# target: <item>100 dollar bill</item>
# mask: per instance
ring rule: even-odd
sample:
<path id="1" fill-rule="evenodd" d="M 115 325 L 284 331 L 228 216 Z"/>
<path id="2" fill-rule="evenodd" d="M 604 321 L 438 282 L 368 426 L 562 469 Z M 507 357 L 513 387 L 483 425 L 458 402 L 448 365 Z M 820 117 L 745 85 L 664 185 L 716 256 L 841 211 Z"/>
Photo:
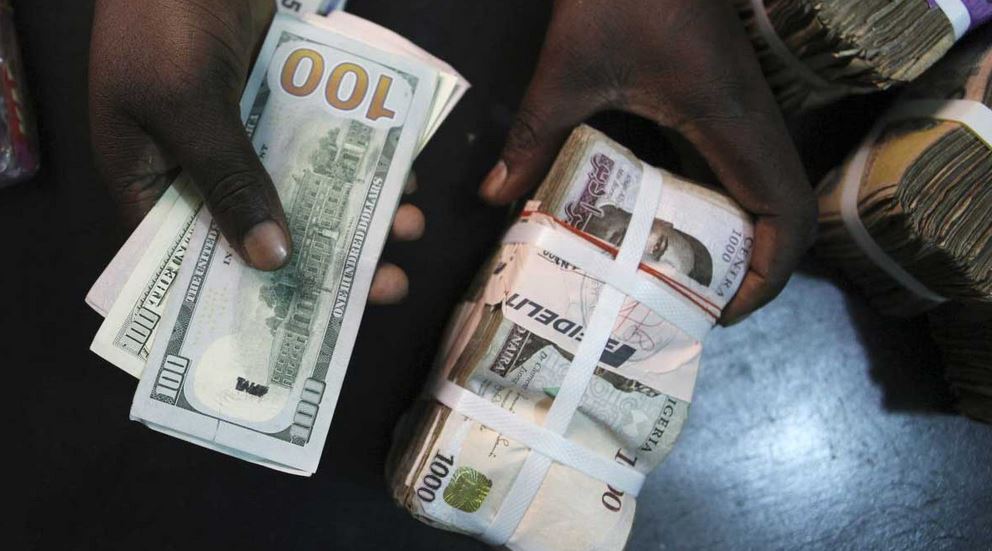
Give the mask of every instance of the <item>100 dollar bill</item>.
<path id="1" fill-rule="evenodd" d="M 160 200 L 148 217 L 149 223 L 158 225 L 150 240 L 142 236 L 150 231 L 142 227 L 135 233 L 145 246 L 141 249 L 143 261 L 134 266 L 112 305 L 91 344 L 91 350 L 131 375 L 140 378 L 162 319 L 170 290 L 180 269 L 188 246 L 197 212 L 201 202 L 185 175 L 181 175 Z"/>
<path id="2" fill-rule="evenodd" d="M 87 296 L 87 303 L 106 318 L 91 345 L 91 350 L 128 373 L 140 377 L 175 279 L 175 274 L 183 260 L 195 217 L 202 202 L 191 183 L 185 177 L 181 177 L 160 199 L 98 279 Z M 372 23 L 344 12 L 337 11 L 325 18 L 303 18 L 309 23 L 364 42 L 374 43 L 377 49 L 426 63 L 438 71 L 437 87 L 432 102 L 427 126 L 421 131 L 417 151 L 424 147 L 467 89 L 469 84 L 451 67 L 402 37 Z"/>
<path id="3" fill-rule="evenodd" d="M 294 15 L 301 16 L 308 14 L 318 14 L 325 15 L 334 10 L 342 10 L 345 8 L 346 0 L 277 0 L 276 7 L 282 12 Z"/>
<path id="4" fill-rule="evenodd" d="M 131 416 L 155 429 L 267 466 L 305 475 L 316 469 L 363 311 L 368 290 L 397 203 L 433 103 L 439 74 L 429 66 L 375 49 L 334 32 L 284 16 L 276 16 L 242 98 L 242 112 L 251 139 L 280 194 L 296 249 L 288 267 L 267 274 L 248 268 L 223 239 L 205 208 L 198 213 L 185 261 L 173 285 L 174 297 L 168 304 L 133 403 Z"/>

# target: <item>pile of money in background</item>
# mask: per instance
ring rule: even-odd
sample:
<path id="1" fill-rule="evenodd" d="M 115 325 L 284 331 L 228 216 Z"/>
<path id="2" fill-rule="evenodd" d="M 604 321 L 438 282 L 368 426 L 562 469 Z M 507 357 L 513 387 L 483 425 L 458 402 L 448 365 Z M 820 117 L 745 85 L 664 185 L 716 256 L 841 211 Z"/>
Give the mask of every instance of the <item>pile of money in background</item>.
<path id="1" fill-rule="evenodd" d="M 106 317 L 90 348 L 112 363 L 140 379 L 130 416 L 157 430 L 250 461 L 295 474 L 310 474 L 316 470 L 363 312 L 372 277 L 412 162 L 467 88 L 467 83 L 449 66 L 386 29 L 339 11 L 327 17 L 277 15 L 270 28 L 242 96 L 242 114 L 250 139 L 279 192 L 295 247 L 289 265 L 273 273 L 260 272 L 247 267 L 222 237 L 191 181 L 181 174 L 119 252 L 88 294 L 87 302 Z"/>
<path id="2" fill-rule="evenodd" d="M 549 414 L 578 349 L 592 309 L 605 285 L 548 250 L 527 243 L 504 243 L 483 270 L 452 319 L 435 365 L 436 380 L 452 383 L 530 423 L 541 424 Z M 611 326 L 610 338 L 564 436 L 609 462 L 617 462 L 647 474 L 667 456 L 685 422 L 703 345 L 673 322 L 628 296 Z M 431 525 L 479 537 L 491 526 L 528 458 L 537 452 L 436 401 L 429 391 L 398 426 L 388 468 L 394 498 L 417 518 Z M 674 297 L 711 326 L 746 274 L 753 237 L 750 217 L 724 195 L 664 172 L 661 196 L 638 269 L 655 292 Z M 592 128 L 579 127 L 564 146 L 548 176 L 522 214 L 518 224 L 545 224 L 574 233 L 597 252 L 615 250 L 623 241 L 648 169 L 626 149 Z M 636 498 L 577 470 L 554 461 L 506 545 L 513 550 L 623 549 L 633 522 Z"/>
<path id="3" fill-rule="evenodd" d="M 966 304 L 950 303 L 936 309 L 928 315 L 932 334 L 941 349 L 946 376 L 956 395 L 956 405 L 959 411 L 977 420 L 992 424 L 992 304 Z"/>
<path id="4" fill-rule="evenodd" d="M 948 52 L 963 31 L 977 26 L 992 16 L 992 6 L 984 0 L 964 0 L 962 7 L 964 14 L 946 13 L 933 0 L 733 0 L 747 26 L 767 77 L 781 105 L 788 111 L 793 112 L 823 104 L 843 96 L 880 90 L 912 81 Z"/>
<path id="5" fill-rule="evenodd" d="M 947 378 L 962 398 L 959 407 L 966 413 L 987 420 L 992 391 L 992 347 L 989 318 L 979 313 L 992 303 L 992 150 L 987 140 L 959 122 L 920 117 L 884 122 L 876 140 L 863 144 L 860 153 L 867 155 L 863 172 L 849 175 L 857 189 L 857 214 L 871 238 L 889 258 L 941 300 L 909 290 L 872 261 L 853 238 L 841 215 L 844 177 L 851 169 L 852 156 L 845 166 L 827 176 L 818 189 L 820 212 L 820 230 L 815 253 L 840 269 L 866 294 L 873 307 L 887 315 L 910 316 L 929 311 L 945 300 L 953 304 L 940 307 L 958 314 L 932 313 L 933 334 L 944 353 Z M 992 104 L 992 28 L 973 32 L 946 57 L 906 89 L 895 108 L 924 100 L 937 100 L 937 106 L 948 100 L 971 100 L 978 111 Z"/>

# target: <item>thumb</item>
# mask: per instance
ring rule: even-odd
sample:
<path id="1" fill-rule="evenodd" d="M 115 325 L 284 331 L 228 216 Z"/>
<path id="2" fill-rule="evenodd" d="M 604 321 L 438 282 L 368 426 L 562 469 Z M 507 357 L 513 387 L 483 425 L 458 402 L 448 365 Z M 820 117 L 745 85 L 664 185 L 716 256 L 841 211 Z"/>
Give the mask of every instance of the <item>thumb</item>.
<path id="1" fill-rule="evenodd" d="M 510 130 L 499 160 L 489 173 L 479 189 L 480 196 L 490 204 L 505 205 L 519 198 L 539 183 L 546 174 L 571 130 L 603 107 L 602 95 L 576 81 L 575 72 L 568 67 L 570 57 L 553 44 L 561 44 L 549 34 L 532 80 Z"/>
<path id="2" fill-rule="evenodd" d="M 179 116 L 165 117 L 155 125 L 159 127 L 156 133 L 202 193 L 208 208 L 228 241 L 248 264 L 258 269 L 269 271 L 280 268 L 288 262 L 292 248 L 291 239 L 282 206 L 274 186 L 246 134 L 237 104 L 228 101 L 207 99 L 196 102 L 200 105 Z"/>

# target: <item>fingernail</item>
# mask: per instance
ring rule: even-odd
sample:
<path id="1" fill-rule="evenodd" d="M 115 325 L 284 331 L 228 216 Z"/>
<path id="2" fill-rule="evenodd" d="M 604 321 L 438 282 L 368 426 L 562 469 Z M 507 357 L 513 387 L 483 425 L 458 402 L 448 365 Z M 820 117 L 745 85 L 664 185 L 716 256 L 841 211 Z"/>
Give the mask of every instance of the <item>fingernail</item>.
<path id="1" fill-rule="evenodd" d="M 267 220 L 256 225 L 247 232 L 243 241 L 243 246 L 250 264 L 257 269 L 269 271 L 282 267 L 288 259 L 290 248 L 289 241 L 282 227 L 272 220 Z"/>
<path id="2" fill-rule="evenodd" d="M 483 182 L 480 188 L 480 195 L 486 200 L 492 202 L 498 202 L 500 193 L 506 182 L 508 171 L 506 163 L 501 159 L 491 170 Z"/>
<path id="3" fill-rule="evenodd" d="M 725 327 L 731 327 L 736 325 L 742 322 L 748 318 L 750 314 L 726 320 L 723 320 L 722 325 Z"/>

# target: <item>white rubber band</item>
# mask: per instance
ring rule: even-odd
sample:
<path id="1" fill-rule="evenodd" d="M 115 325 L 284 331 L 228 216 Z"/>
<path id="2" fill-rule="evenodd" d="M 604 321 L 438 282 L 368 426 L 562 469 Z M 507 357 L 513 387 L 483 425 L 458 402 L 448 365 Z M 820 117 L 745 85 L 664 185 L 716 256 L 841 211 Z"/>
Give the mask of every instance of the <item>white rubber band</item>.
<path id="1" fill-rule="evenodd" d="M 624 301 L 624 294 L 605 281 L 587 323 L 585 333 L 545 419 L 544 429 L 560 434 L 564 433 L 575 414 L 609 338 Z M 487 530 L 481 536 L 482 540 L 494 545 L 504 545 L 512 536 L 540 488 L 553 459 L 540 453 L 530 453 Z M 643 169 L 639 192 L 632 216 L 617 256 L 613 261 L 617 266 L 617 270 L 633 272 L 637 270 L 649 237 L 661 194 L 662 176 L 659 170 L 642 163 Z"/>
<path id="2" fill-rule="evenodd" d="M 903 102 L 891 110 L 883 120 L 887 122 L 891 121 L 918 118 L 927 118 L 946 121 L 957 122 L 963 125 L 988 146 L 992 149 L 992 109 L 983 103 L 978 101 L 965 99 L 944 99 L 926 100 L 922 99 Z"/>
<path id="3" fill-rule="evenodd" d="M 449 381 L 442 381 L 433 393 L 438 401 L 453 410 L 474 420 L 496 432 L 562 464 L 582 472 L 619 490 L 637 496 L 645 480 L 645 475 L 634 469 L 595 454 L 584 447 L 574 443 L 560 434 L 534 424 L 460 386 Z"/>
<path id="4" fill-rule="evenodd" d="M 786 45 L 778 34 L 767 14 L 763 0 L 751 0 L 753 16 L 757 29 L 777 58 L 787 65 L 790 69 L 794 73 L 814 91 L 821 94 L 823 100 L 837 99 L 850 94 L 862 94 L 872 90 L 868 88 L 861 88 L 828 81 L 807 65 Z"/>
<path id="5" fill-rule="evenodd" d="M 937 6 L 947 17 L 953 28 L 955 36 L 955 40 L 959 40 L 969 29 L 971 25 L 971 15 L 966 6 L 962 0 L 933 0 Z"/>
<path id="6" fill-rule="evenodd" d="M 659 286 L 665 283 L 652 281 L 639 271 L 622 270 L 614 260 L 591 247 L 584 241 L 567 230 L 546 225 L 525 222 L 514 225 L 506 234 L 503 243 L 526 243 L 551 252 L 563 260 L 581 269 L 586 275 L 602 282 L 606 282 L 676 326 L 688 335 L 701 342 L 712 327 L 718 314 L 711 318 L 697 306 L 679 298 L 676 293 L 663 291 Z"/>
<path id="7" fill-rule="evenodd" d="M 992 149 L 992 110 L 980 102 L 969 100 L 918 100 L 904 102 L 886 114 L 872 130 L 857 152 L 843 175 L 841 202 L 841 217 L 851 237 L 874 264 L 907 290 L 921 298 L 937 304 L 947 302 L 946 298 L 930 290 L 889 256 L 870 235 L 861 220 L 858 205 L 859 194 L 872 145 L 877 141 L 887 124 L 899 120 L 923 118 L 957 122 L 965 126 L 988 146 Z"/>

